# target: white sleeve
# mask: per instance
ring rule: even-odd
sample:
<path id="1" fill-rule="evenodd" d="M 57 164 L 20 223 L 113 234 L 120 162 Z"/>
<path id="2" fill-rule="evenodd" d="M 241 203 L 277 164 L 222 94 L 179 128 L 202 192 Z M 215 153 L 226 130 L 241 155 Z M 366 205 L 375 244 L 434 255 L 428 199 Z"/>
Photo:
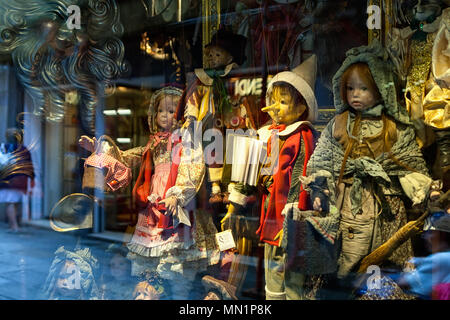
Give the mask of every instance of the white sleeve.
<path id="1" fill-rule="evenodd" d="M 412 200 L 414 205 L 422 203 L 426 199 L 432 182 L 431 178 L 421 173 L 416 172 L 405 175 L 404 177 L 399 178 L 400 183 L 406 195 Z"/>

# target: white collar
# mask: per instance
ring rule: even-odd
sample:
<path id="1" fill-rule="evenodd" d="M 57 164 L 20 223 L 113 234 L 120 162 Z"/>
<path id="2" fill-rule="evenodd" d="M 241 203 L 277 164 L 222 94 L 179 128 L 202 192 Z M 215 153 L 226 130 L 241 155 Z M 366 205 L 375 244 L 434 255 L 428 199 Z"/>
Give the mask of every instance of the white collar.
<path id="1" fill-rule="evenodd" d="M 305 124 L 309 126 L 311 128 L 313 128 L 311 123 L 308 121 L 298 121 L 289 125 L 282 131 L 278 133 L 278 136 L 283 137 L 291 135 L 292 133 L 298 129 L 301 125 Z M 258 132 L 258 135 L 262 141 L 268 141 L 273 131 L 268 128 L 272 125 L 270 124 L 260 128 L 257 132 Z"/>

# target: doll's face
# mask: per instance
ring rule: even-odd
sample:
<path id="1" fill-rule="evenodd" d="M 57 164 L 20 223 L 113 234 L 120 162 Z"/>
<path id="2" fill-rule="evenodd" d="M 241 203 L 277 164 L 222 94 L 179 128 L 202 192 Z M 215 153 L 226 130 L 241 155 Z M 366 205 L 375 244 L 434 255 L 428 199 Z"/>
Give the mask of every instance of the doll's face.
<path id="1" fill-rule="evenodd" d="M 270 101 L 270 105 L 267 107 L 262 109 L 262 111 L 268 112 L 270 117 L 278 124 L 283 124 L 288 125 L 294 123 L 305 111 L 307 107 L 303 104 L 299 104 L 295 105 L 294 99 L 286 88 L 277 87 L 275 86 L 272 91 Z"/>
<path id="2" fill-rule="evenodd" d="M 111 276 L 118 280 L 122 280 L 126 278 L 128 275 L 129 265 L 129 261 L 124 257 L 119 254 L 115 254 L 110 261 L 110 270 Z"/>
<path id="3" fill-rule="evenodd" d="M 74 262 L 70 260 L 66 260 L 60 272 L 56 281 L 56 287 L 58 295 L 69 298 L 74 297 L 79 297 L 81 292 L 81 288 L 79 282 L 79 273 L 78 268 Z"/>
<path id="4" fill-rule="evenodd" d="M 413 7 L 413 12 L 414 16 L 417 21 L 424 21 L 433 16 L 438 17 L 441 13 L 441 5 L 442 5 L 440 0 L 418 0 L 417 4 Z"/>
<path id="5" fill-rule="evenodd" d="M 347 81 L 346 88 L 347 101 L 349 105 L 353 108 L 358 111 L 362 111 L 370 108 L 374 106 L 377 102 L 377 95 L 372 92 L 369 88 L 368 84 L 364 82 L 364 81 L 356 70 L 353 70 L 349 76 Z"/>
<path id="6" fill-rule="evenodd" d="M 165 95 L 160 101 L 157 108 L 156 122 L 159 130 L 166 131 L 170 131 L 173 126 L 176 122 L 174 117 L 179 99 L 180 98 L 170 95 Z M 150 116 L 149 119 L 150 122 Z"/>
<path id="7" fill-rule="evenodd" d="M 227 65 L 232 62 L 233 58 L 229 52 L 222 48 L 218 46 L 209 46 L 205 48 L 205 68 L 208 69 L 216 69 Z"/>
<path id="8" fill-rule="evenodd" d="M 145 282 L 140 282 L 136 287 L 134 294 L 135 300 L 159 300 L 160 296 L 154 287 L 144 281 Z"/>

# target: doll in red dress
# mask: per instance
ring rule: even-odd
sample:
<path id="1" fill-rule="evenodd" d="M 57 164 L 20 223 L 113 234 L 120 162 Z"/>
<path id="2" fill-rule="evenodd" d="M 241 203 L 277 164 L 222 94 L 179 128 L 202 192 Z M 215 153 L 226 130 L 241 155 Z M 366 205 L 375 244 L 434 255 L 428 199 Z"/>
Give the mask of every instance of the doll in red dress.
<path id="1" fill-rule="evenodd" d="M 215 261 L 210 254 L 215 249 L 211 246 L 206 249 L 205 233 L 215 234 L 214 228 L 205 231 L 205 224 L 197 223 L 199 213 L 193 211 L 192 203 L 203 180 L 205 169 L 204 162 L 198 156 L 196 161 L 191 158 L 193 152 L 186 152 L 187 148 L 181 142 L 180 136 L 176 134 L 177 122 L 174 117 L 177 105 L 182 94 L 182 90 L 172 87 L 164 87 L 153 94 L 150 104 L 148 116 L 149 127 L 151 133 L 147 145 L 122 152 L 122 157 L 127 165 L 133 166 L 140 162 L 140 171 L 133 189 L 133 193 L 139 213 L 136 228 L 131 240 L 128 244 L 129 253 L 127 257 L 132 261 L 132 275 L 137 276 L 144 276 L 149 272 L 155 271 L 164 279 L 170 280 L 171 290 L 174 299 L 187 299 L 190 287 L 197 273 L 205 270 L 207 266 Z"/>

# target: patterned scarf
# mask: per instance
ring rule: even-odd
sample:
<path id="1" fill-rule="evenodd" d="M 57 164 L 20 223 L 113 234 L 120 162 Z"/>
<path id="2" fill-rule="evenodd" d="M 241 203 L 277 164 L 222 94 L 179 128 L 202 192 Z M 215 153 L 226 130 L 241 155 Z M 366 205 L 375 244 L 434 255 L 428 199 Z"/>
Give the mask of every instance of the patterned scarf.
<path id="1" fill-rule="evenodd" d="M 205 69 L 205 73 L 214 80 L 212 85 L 213 91 L 214 96 L 217 97 L 218 105 L 216 111 L 220 114 L 224 112 L 232 112 L 232 106 L 224 84 L 222 77 L 225 74 L 225 70 Z"/>

